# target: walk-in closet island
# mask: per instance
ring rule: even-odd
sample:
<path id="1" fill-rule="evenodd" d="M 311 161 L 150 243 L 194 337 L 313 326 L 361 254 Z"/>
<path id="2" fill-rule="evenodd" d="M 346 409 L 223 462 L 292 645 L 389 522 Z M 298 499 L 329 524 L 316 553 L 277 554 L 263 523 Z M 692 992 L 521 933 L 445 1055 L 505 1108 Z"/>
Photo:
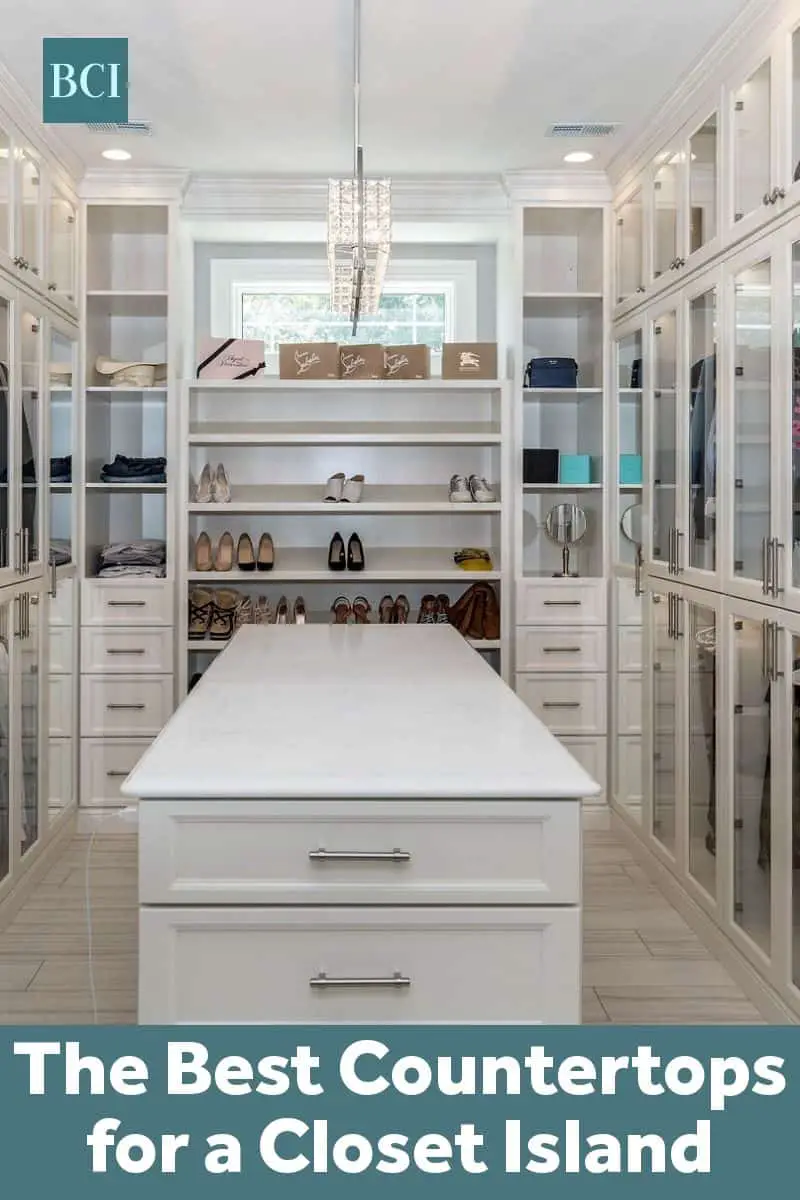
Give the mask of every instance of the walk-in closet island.
<path id="1" fill-rule="evenodd" d="M 145 1024 L 209 1022 L 468 1021 L 579 1022 L 581 1009 L 581 801 L 600 789 L 461 635 L 448 626 L 273 626 L 244 626 L 207 671 L 123 785 L 123 794 L 139 801 L 140 863 L 140 1022 Z"/>

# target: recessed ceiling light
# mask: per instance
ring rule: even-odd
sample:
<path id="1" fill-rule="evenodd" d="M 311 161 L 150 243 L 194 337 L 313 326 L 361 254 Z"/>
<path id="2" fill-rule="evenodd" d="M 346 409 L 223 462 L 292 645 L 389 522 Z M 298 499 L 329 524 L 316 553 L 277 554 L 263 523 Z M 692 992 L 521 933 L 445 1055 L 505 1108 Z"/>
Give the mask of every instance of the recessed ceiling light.
<path id="1" fill-rule="evenodd" d="M 132 158 L 130 153 L 123 149 L 110 149 L 102 151 L 102 156 L 107 159 L 114 161 L 126 161 Z"/>
<path id="2" fill-rule="evenodd" d="M 568 163 L 586 163 L 592 160 L 594 156 L 593 154 L 587 151 L 576 151 L 565 154 L 564 161 Z"/>

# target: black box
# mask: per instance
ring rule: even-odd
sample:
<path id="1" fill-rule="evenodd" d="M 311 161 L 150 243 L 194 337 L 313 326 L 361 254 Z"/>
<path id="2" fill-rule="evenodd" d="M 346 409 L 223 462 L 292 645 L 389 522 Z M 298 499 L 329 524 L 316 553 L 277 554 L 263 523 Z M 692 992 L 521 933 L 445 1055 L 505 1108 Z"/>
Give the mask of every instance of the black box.
<path id="1" fill-rule="evenodd" d="M 557 483 L 559 479 L 559 449 L 523 449 L 523 484 L 544 484 Z"/>

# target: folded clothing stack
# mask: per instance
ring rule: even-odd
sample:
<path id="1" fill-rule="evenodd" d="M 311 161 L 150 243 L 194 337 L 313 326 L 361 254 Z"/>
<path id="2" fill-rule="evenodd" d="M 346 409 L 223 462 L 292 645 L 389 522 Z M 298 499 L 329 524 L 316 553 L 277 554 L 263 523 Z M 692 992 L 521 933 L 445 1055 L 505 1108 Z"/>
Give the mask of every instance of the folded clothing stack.
<path id="1" fill-rule="evenodd" d="M 116 543 L 105 546 L 100 555 L 98 576 L 106 578 L 110 577 L 129 576 L 164 578 L 166 574 L 166 542 L 154 539 L 144 539 L 123 543 Z"/>
<path id="2" fill-rule="evenodd" d="M 70 562 L 72 558 L 71 551 L 71 544 L 68 540 L 52 538 L 50 546 L 50 563 L 56 566 L 64 565 Z"/>
<path id="3" fill-rule="evenodd" d="M 123 483 L 166 483 L 166 459 L 162 457 L 138 458 L 116 454 L 113 463 L 103 465 L 100 478 L 102 482 Z"/>
<path id="4" fill-rule="evenodd" d="M 50 458 L 50 481 L 56 483 L 71 483 L 72 455 Z"/>

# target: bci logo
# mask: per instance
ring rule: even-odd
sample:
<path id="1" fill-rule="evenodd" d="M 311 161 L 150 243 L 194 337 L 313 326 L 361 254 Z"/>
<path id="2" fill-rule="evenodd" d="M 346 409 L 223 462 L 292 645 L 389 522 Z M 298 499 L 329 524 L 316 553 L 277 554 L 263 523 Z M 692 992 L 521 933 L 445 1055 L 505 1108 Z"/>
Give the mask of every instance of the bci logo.
<path id="1" fill-rule="evenodd" d="M 48 124 L 77 124 L 107 122 L 124 123 L 128 121 L 128 38 L 44 38 L 43 43 L 43 123 Z"/>

